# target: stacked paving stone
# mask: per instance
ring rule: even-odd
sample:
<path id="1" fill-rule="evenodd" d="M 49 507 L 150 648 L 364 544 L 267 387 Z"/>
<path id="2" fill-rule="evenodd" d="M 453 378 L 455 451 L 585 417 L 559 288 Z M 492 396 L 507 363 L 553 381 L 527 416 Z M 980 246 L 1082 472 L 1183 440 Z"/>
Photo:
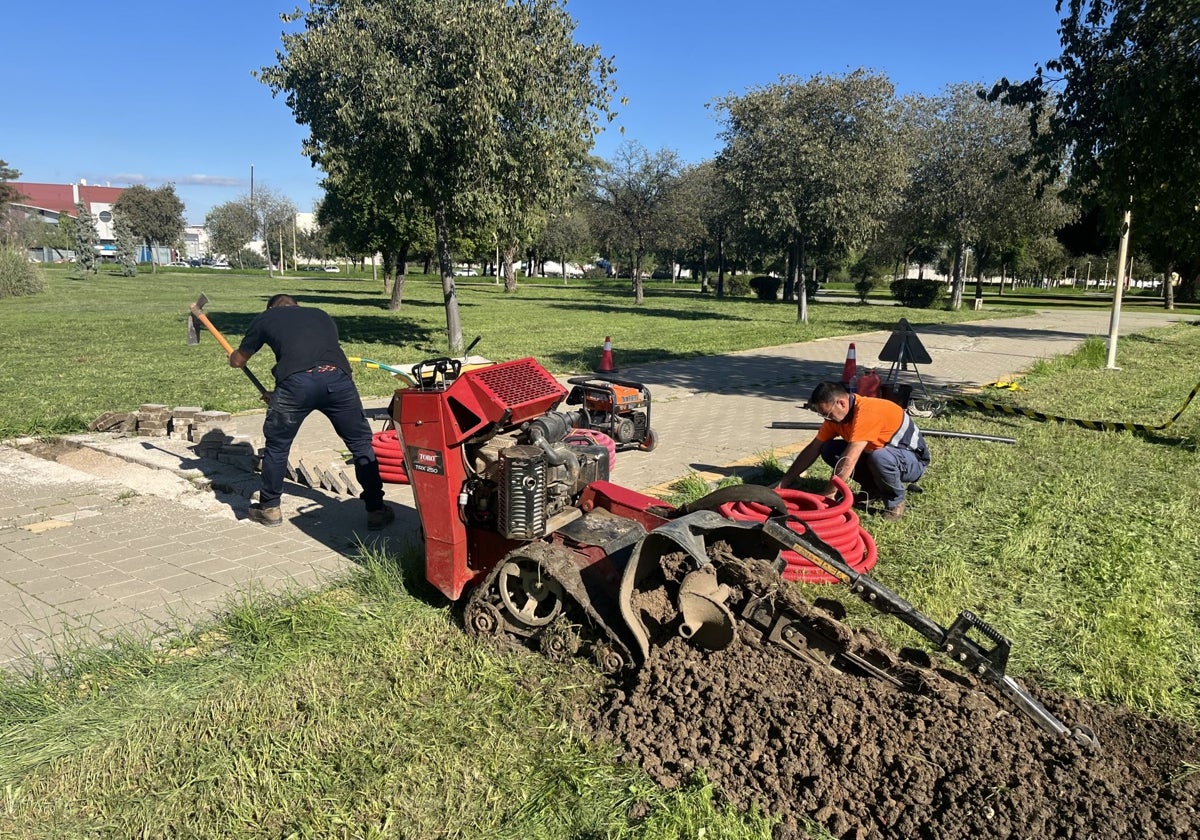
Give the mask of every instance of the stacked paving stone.
<path id="1" fill-rule="evenodd" d="M 171 419 L 171 410 L 169 406 L 158 404 L 143 404 L 138 408 L 136 432 L 138 436 L 165 437 L 169 434 Z"/>
<path id="2" fill-rule="evenodd" d="M 226 465 L 238 472 L 252 474 L 260 471 L 264 451 L 262 438 L 230 433 L 227 429 L 232 426 L 232 415 L 222 411 L 208 411 L 196 406 L 170 407 L 158 404 L 142 404 L 136 412 L 108 412 L 89 425 L 89 430 L 169 438 L 190 443 L 198 457 Z M 347 468 L 345 455 L 330 449 L 319 452 L 290 456 L 286 475 L 292 481 L 340 495 L 358 496 L 363 492 Z M 257 482 L 248 482 L 224 476 L 211 483 L 212 487 L 250 497 L 257 488 Z"/>

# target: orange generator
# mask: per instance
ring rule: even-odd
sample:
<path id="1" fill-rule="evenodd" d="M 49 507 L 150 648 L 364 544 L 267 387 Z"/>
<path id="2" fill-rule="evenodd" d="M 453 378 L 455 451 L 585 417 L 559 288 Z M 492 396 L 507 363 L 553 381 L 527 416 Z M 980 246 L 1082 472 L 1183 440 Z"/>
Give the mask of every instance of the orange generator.
<path id="1" fill-rule="evenodd" d="M 566 399 L 566 405 L 580 406 L 585 420 L 585 427 L 612 437 L 618 448 L 635 447 L 648 453 L 657 447 L 657 436 L 650 426 L 651 397 L 649 390 L 642 383 L 603 376 L 570 378 L 566 381 L 573 387 Z"/>

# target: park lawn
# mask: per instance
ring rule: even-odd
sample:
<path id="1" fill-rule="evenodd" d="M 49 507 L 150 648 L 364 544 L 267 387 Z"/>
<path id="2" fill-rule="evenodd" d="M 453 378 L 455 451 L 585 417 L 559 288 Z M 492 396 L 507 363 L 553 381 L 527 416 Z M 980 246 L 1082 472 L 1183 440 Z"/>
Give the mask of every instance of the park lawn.
<path id="1" fill-rule="evenodd" d="M 110 648 L 67 647 L 53 666 L 0 678 L 0 836 L 393 837 L 694 838 L 767 838 L 770 821 L 718 807 L 702 778 L 683 790 L 659 790 L 636 768 L 622 764 L 612 746 L 589 742 L 576 713 L 597 701 L 596 676 L 584 665 L 556 666 L 529 652 L 499 652 L 462 634 L 448 605 L 422 583 L 420 557 L 366 552 L 359 570 L 324 591 L 267 599 L 241 596 L 220 621 L 167 640 L 116 639 Z M 874 575 L 944 625 L 962 608 L 975 611 L 1014 640 L 1010 673 L 1071 695 L 1127 705 L 1138 711 L 1200 723 L 1200 522 L 1194 514 L 1200 491 L 1200 406 L 1191 405 L 1166 429 L 1144 432 L 1105 432 L 959 408 L 918 422 L 925 428 L 1013 437 L 1015 445 L 931 438 L 935 462 L 903 521 L 866 521 L 880 548 Z M 1200 327 L 1186 324 L 1121 339 L 1118 371 L 1104 370 L 1104 345 L 1092 339 L 1071 356 L 1036 364 L 1015 391 L 994 390 L 985 397 L 1064 417 L 1163 425 L 1200 379 Z M 898 644 L 915 640 L 899 623 L 855 609 L 851 619 L 874 626 Z"/>
<path id="2" fill-rule="evenodd" d="M 188 307 L 203 292 L 210 299 L 205 311 L 234 347 L 271 294 L 292 292 L 303 304 L 322 307 L 337 319 L 346 354 L 403 366 L 448 353 L 440 280 L 419 275 L 407 277 L 403 306 L 391 312 L 380 281 L 343 274 L 275 278 L 232 271 L 168 270 L 126 278 L 107 273 L 80 279 L 61 269 L 47 270 L 47 291 L 37 296 L 0 300 L 0 393 L 0 439 L 14 435 L 79 431 L 106 411 L 133 411 L 145 402 L 234 412 L 262 407 L 247 378 L 229 368 L 217 342 L 203 330 L 199 347 L 186 345 Z M 860 304 L 851 298 L 820 299 L 810 307 L 810 323 L 798 324 L 795 306 L 699 294 L 696 284 L 649 283 L 644 304 L 635 305 L 628 281 L 526 281 L 511 295 L 486 277 L 457 284 L 464 340 L 482 339 L 472 352 L 498 361 L 533 356 L 554 373 L 587 373 L 598 365 L 604 339 L 611 335 L 615 358 L 624 365 L 793 343 L 821 337 L 893 328 L 900 316 L 915 325 L 1005 316 L 1013 310 L 991 306 L 984 314 Z M 396 381 L 386 373 L 362 367 L 355 376 L 364 398 L 390 396 Z M 250 368 L 270 387 L 270 351 L 253 358 Z"/>

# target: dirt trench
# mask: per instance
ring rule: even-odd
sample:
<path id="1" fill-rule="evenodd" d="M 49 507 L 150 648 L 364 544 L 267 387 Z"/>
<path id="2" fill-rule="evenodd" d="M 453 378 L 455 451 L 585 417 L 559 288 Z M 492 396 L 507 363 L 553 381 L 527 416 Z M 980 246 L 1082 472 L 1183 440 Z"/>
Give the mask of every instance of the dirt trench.
<path id="1" fill-rule="evenodd" d="M 1200 748 L 1195 730 L 1173 722 L 1141 718 L 1126 710 L 1035 692 L 1039 699 L 1065 723 L 1090 725 L 1102 742 L 1098 751 L 1085 751 L 1068 738 L 1047 735 L 1000 697 L 943 676 L 930 694 L 916 695 L 799 660 L 778 649 L 741 641 L 721 652 L 702 651 L 679 638 L 652 652 L 650 661 L 623 690 L 613 690 L 608 707 L 593 722 L 598 735 L 624 746 L 625 758 L 641 765 L 659 784 L 674 788 L 701 770 L 728 801 L 743 809 L 755 807 L 782 818 L 778 838 L 806 837 L 804 819 L 816 821 L 838 838 L 1090 838 L 1200 838 Z"/>

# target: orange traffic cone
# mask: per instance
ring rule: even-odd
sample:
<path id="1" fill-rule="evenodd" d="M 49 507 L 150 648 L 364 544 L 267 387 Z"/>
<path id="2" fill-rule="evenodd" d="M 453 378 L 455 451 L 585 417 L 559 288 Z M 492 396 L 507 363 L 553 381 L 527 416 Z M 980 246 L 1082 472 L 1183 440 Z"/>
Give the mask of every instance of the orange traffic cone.
<path id="1" fill-rule="evenodd" d="M 852 341 L 849 346 L 841 378 L 841 383 L 848 386 L 857 374 L 856 354 L 855 345 Z"/>
<path id="2" fill-rule="evenodd" d="M 610 336 L 606 336 L 603 344 L 601 361 L 597 372 L 604 373 L 616 371 L 613 360 L 612 345 Z"/>

